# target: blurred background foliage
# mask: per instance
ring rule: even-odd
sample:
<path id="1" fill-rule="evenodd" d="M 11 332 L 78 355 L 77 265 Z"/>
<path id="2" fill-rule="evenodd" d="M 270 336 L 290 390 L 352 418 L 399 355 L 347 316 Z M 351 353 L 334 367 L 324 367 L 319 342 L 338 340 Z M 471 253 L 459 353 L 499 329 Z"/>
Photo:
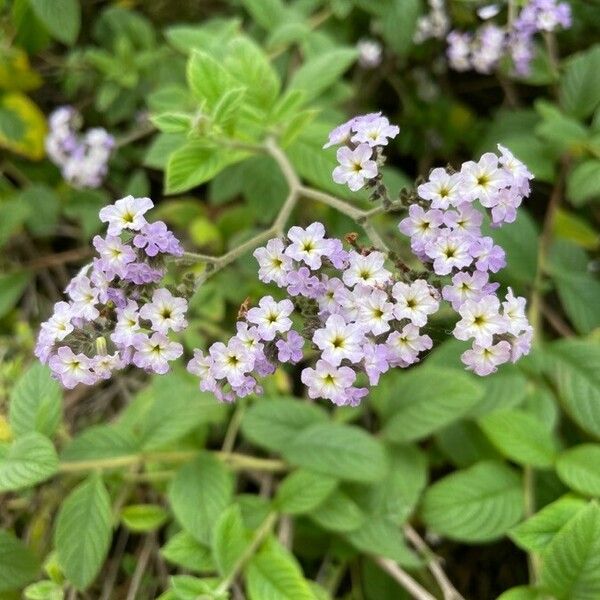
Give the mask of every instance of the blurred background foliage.
<path id="1" fill-rule="evenodd" d="M 430 566 L 437 560 L 417 542 L 424 539 L 443 560 L 446 573 L 467 599 L 501 598 L 505 600 L 600 598 L 600 465 L 600 239 L 598 225 L 600 190 L 600 1 L 572 0 L 573 28 L 558 35 L 555 53 L 540 43 L 531 76 L 515 80 L 507 66 L 496 77 L 448 71 L 440 42 L 413 43 L 416 20 L 426 7 L 420 0 L 271 0 L 149 1 L 3 0 L 0 9 L 0 598 L 58 599 L 63 598 L 224 598 L 230 585 L 232 598 L 386 600 L 410 597 L 383 567 L 387 558 L 402 566 L 437 598 L 448 598 Z M 461 371 L 459 341 L 444 342 L 415 370 L 389 373 L 357 410 L 304 403 L 297 371 L 279 371 L 266 382 L 266 397 L 226 407 L 199 391 L 181 368 L 158 379 L 130 372 L 99 387 L 63 393 L 31 356 L 36 331 L 70 278 L 91 257 L 90 239 L 101 228 L 96 213 L 104 205 L 127 194 L 154 198 L 156 217 L 166 220 L 191 250 L 220 255 L 270 225 L 286 195 L 286 182 L 271 158 L 225 147 L 224 139 L 258 140 L 265 132 L 275 132 L 299 175 L 310 184 L 366 207 L 367 196 L 348 192 L 330 180 L 335 157 L 320 150 L 329 130 L 351 115 L 381 109 L 402 131 L 390 148 L 385 178 L 394 195 L 437 165 L 457 165 L 503 143 L 536 174 L 532 194 L 514 225 L 493 232 L 509 257 L 500 281 L 528 298 L 537 340 L 532 356 L 483 380 Z M 46 115 L 63 103 L 81 110 L 87 126 L 104 126 L 118 139 L 104 187 L 88 191 L 70 187 L 45 156 Z M 190 303 L 190 325 L 182 340 L 188 350 L 228 337 L 241 302 L 267 292 L 249 255 L 207 280 Z M 198 94 L 207 91 L 198 56 L 206 57 L 244 83 L 245 90 L 215 96 L 209 121 L 198 117 Z M 297 206 L 294 222 L 322 221 L 340 237 L 357 226 L 331 209 L 307 202 Z M 383 44 L 383 62 L 374 70 L 358 66 L 356 42 L 368 36 Z M 383 216 L 377 225 L 395 252 L 411 261 L 408 245 L 396 232 L 397 216 Z M 447 4 L 458 27 L 472 26 L 477 2 L 454 0 Z M 452 326 L 450 312 L 439 314 L 432 337 L 443 339 Z"/>

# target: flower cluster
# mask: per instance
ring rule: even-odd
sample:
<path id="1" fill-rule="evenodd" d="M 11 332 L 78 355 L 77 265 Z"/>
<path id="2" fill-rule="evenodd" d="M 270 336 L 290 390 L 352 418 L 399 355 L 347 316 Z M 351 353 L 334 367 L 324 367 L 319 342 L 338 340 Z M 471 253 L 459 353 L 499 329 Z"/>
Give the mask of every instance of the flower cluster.
<path id="1" fill-rule="evenodd" d="M 135 198 L 129 196 L 99 210 L 100 219 L 107 224 L 107 234 L 103 237 L 97 235 L 92 242 L 99 255 L 72 279 L 65 291 L 69 300 L 58 302 L 50 319 L 42 324 L 35 352 L 40 361 L 48 364 L 54 376 L 68 389 L 79 383 L 90 385 L 110 377 L 113 372 L 131 364 L 154 373 L 166 373 L 169 369 L 169 362 L 182 355 L 183 347 L 167 337 L 170 331 L 181 331 L 186 325 L 187 300 L 174 296 L 168 288 L 159 286 L 165 273 L 165 259 L 169 256 L 180 256 L 184 253 L 181 244 L 162 221 L 148 222 L 144 215 L 154 206 L 150 198 Z"/>
<path id="2" fill-rule="evenodd" d="M 93 128 L 88 130 L 83 134 L 79 133 L 81 125 L 81 116 L 73 107 L 65 106 L 55 110 L 49 117 L 49 133 L 45 140 L 46 150 L 49 157 L 61 170 L 64 179 L 77 187 L 84 187 L 95 188 L 100 186 L 107 172 L 108 161 L 115 144 L 115 139 L 102 128 Z"/>
<path id="3" fill-rule="evenodd" d="M 484 215 L 475 206 L 476 201 L 489 211 L 492 225 L 498 227 L 515 220 L 517 208 L 528 194 L 532 176 L 523 163 L 516 159 L 508 149 L 499 146 L 500 154 L 485 153 L 478 162 L 469 161 L 463 164 L 459 172 L 453 173 L 441 168 L 432 169 L 428 181 L 417 187 L 418 201 L 410 206 L 408 216 L 399 223 L 399 230 L 410 237 L 412 251 L 439 276 L 450 276 L 452 282 L 442 287 L 442 295 L 462 317 L 454 329 L 455 338 L 462 340 L 473 340 L 473 348 L 463 354 L 463 362 L 478 375 L 486 375 L 495 371 L 497 366 L 510 360 L 515 361 L 528 352 L 533 332 L 525 316 L 525 298 L 514 298 L 510 288 L 503 305 L 495 294 L 499 286 L 489 281 L 489 274 L 497 272 L 505 266 L 505 252 L 491 237 L 482 234 L 481 227 Z"/>
<path id="4" fill-rule="evenodd" d="M 358 62 L 360 66 L 366 69 L 373 69 L 377 67 L 381 64 L 383 50 L 381 45 L 376 39 L 362 39 L 357 43 L 358 57 Z"/>
<path id="5" fill-rule="evenodd" d="M 400 131 L 398 126 L 390 124 L 388 119 L 379 112 L 355 117 L 336 128 L 330 133 L 328 142 L 324 145 L 324 149 L 336 145 L 342 146 L 337 150 L 337 159 L 339 164 L 333 172 L 333 178 L 336 183 L 347 184 L 351 191 L 357 191 L 361 189 L 370 181 L 376 179 L 378 172 L 378 161 L 381 155 L 381 148 L 387 145 L 389 139 L 394 139 Z"/>
<path id="6" fill-rule="evenodd" d="M 567 28 L 571 27 L 571 13 L 569 3 L 553 0 L 531 0 L 520 12 L 513 22 L 503 28 L 491 23 L 483 25 L 473 33 L 467 32 L 451 31 L 447 37 L 447 54 L 450 66 L 455 70 L 462 71 L 473 69 L 478 72 L 488 74 L 494 70 L 503 56 L 510 55 L 517 75 L 528 75 L 534 54 L 534 38 L 536 33 L 554 31 L 560 27 Z M 497 15 L 497 7 L 492 6 L 479 10 L 479 15 L 483 20 Z"/>
<path id="7" fill-rule="evenodd" d="M 384 254 L 377 251 L 351 249 L 347 252 L 339 239 L 325 237 L 324 226 L 316 221 L 305 229 L 295 226 L 290 229 L 285 239 L 273 239 L 254 253 L 259 265 L 259 277 L 263 282 L 275 284 L 287 293 L 287 298 L 277 302 L 271 295 L 261 298 L 257 306 L 249 309 L 237 325 L 237 334 L 226 343 L 214 343 L 206 354 L 197 349 L 187 369 L 199 377 L 201 389 L 213 392 L 222 400 L 230 401 L 248 394 L 260 392 L 259 378 L 273 372 L 278 363 L 299 363 L 305 356 L 303 351 L 308 342 L 311 354 L 317 353 L 315 366 L 306 366 L 301 373 L 301 380 L 307 386 L 309 397 L 327 399 L 338 405 L 356 405 L 369 391 L 359 380 L 376 385 L 381 374 L 393 367 L 406 367 L 419 361 L 420 353 L 431 348 L 433 340 L 421 330 L 438 307 L 439 293 L 422 279 L 407 280 L 386 267 Z M 300 326 L 295 328 L 291 318 L 295 315 Z"/>
<path id="8" fill-rule="evenodd" d="M 450 20 L 446 9 L 444 0 L 428 0 L 429 12 L 418 19 L 414 38 L 415 43 L 420 43 L 428 39 L 443 39 L 450 27 Z"/>

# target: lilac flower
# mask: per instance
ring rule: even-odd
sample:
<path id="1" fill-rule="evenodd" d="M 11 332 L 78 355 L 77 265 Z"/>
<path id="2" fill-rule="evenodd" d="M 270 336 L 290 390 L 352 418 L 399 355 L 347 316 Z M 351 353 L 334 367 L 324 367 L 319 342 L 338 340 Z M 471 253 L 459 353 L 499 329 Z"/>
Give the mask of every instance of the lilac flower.
<path id="1" fill-rule="evenodd" d="M 301 374 L 301 380 L 308 388 L 309 397 L 314 398 L 320 397 L 328 399 L 337 404 L 344 404 L 345 394 L 346 390 L 351 387 L 356 378 L 356 374 L 351 368 L 343 366 L 337 367 L 329 363 L 325 360 L 321 359 L 316 364 L 315 368 L 305 368 Z"/>
<path id="2" fill-rule="evenodd" d="M 456 210 L 450 210 L 444 213 L 444 224 L 450 229 L 457 233 L 467 237 L 471 236 L 475 237 L 480 235 L 480 228 L 483 221 L 483 214 L 475 208 L 470 203 L 466 202 L 459 205 Z"/>
<path id="3" fill-rule="evenodd" d="M 233 386 L 240 385 L 244 382 L 246 374 L 250 372 L 254 366 L 254 358 L 251 352 L 238 339 L 233 337 L 226 346 L 223 342 L 218 342 L 212 345 L 209 351 L 213 362 L 211 371 L 216 379 L 225 379 Z"/>
<path id="4" fill-rule="evenodd" d="M 377 385 L 379 381 L 380 375 L 388 371 L 390 366 L 388 347 L 384 344 L 368 343 L 363 346 L 363 358 L 365 371 L 369 379 L 370 385 Z"/>
<path id="5" fill-rule="evenodd" d="M 323 225 L 319 222 L 315 222 L 305 229 L 295 226 L 291 227 L 287 235 L 291 242 L 285 251 L 286 256 L 296 261 L 303 262 L 312 269 L 320 269 L 322 262 L 322 258 L 328 251 L 329 245 L 325 239 L 325 230 Z"/>
<path id="6" fill-rule="evenodd" d="M 352 250 L 349 257 L 349 264 L 347 268 L 344 272 L 342 278 L 346 285 L 352 287 L 358 284 L 371 286 L 384 285 L 389 281 L 391 274 L 384 266 L 385 260 L 385 255 L 377 251 L 373 251 L 366 255 L 362 255 Z"/>
<path id="7" fill-rule="evenodd" d="M 352 127 L 354 120 L 352 119 L 335 128 L 331 131 L 328 138 L 328 142 L 323 146 L 323 150 L 335 145 L 348 144 L 352 135 Z"/>
<path id="8" fill-rule="evenodd" d="M 511 288 L 509 286 L 506 296 L 506 300 L 502 303 L 504 319 L 506 328 L 507 331 L 515 336 L 519 335 L 520 333 L 529 329 L 530 327 L 525 311 L 526 303 L 526 299 L 522 297 L 515 297 Z"/>
<path id="9" fill-rule="evenodd" d="M 291 270 L 287 275 L 287 291 L 292 296 L 296 296 L 300 295 L 309 298 L 317 298 L 322 291 L 323 286 L 318 277 L 312 275 L 310 270 L 306 267 L 302 267 L 296 271 L 297 270 Z"/>
<path id="10" fill-rule="evenodd" d="M 81 353 L 75 355 L 69 346 L 61 346 L 53 356 L 49 359 L 49 366 L 54 376 L 58 378 L 63 386 L 68 389 L 72 389 L 79 383 L 83 383 L 86 385 L 91 385 L 97 381 L 91 370 L 91 362 L 89 358 Z"/>
<path id="11" fill-rule="evenodd" d="M 332 315 L 328 317 L 324 327 L 316 330 L 313 336 L 312 340 L 315 344 L 322 352 L 323 359 L 332 365 L 337 367 L 345 358 L 353 363 L 359 362 L 362 357 L 362 344 L 364 340 L 364 330 L 362 326 L 355 324 L 347 324 L 341 315 Z"/>
<path id="12" fill-rule="evenodd" d="M 291 270 L 292 261 L 290 257 L 285 254 L 285 247 L 283 242 L 279 237 L 268 241 L 266 247 L 256 249 L 253 254 L 259 264 L 260 268 L 258 274 L 260 280 L 266 283 L 274 282 L 281 286 L 285 284 L 288 272 Z"/>
<path id="13" fill-rule="evenodd" d="M 340 312 L 341 307 L 340 296 L 344 291 L 348 291 L 343 282 L 339 278 L 333 277 L 331 278 L 326 278 L 324 284 L 322 291 L 317 300 L 321 315 L 324 316 L 331 314 Z"/>
<path id="14" fill-rule="evenodd" d="M 371 147 L 365 143 L 359 145 L 353 150 L 345 146 L 338 149 L 337 154 L 337 159 L 340 164 L 333 170 L 333 182 L 340 184 L 347 184 L 351 191 L 358 191 L 365 185 L 366 181 L 375 178 L 378 172 L 376 162 L 371 160 L 373 152 Z"/>
<path id="15" fill-rule="evenodd" d="M 498 157 L 492 153 L 485 153 L 477 163 L 472 161 L 464 163 L 460 171 L 461 179 L 461 187 L 466 197 L 472 200 L 479 199 L 482 205 L 486 206 L 503 186 L 507 184 L 507 178 L 505 172 L 498 168 Z"/>
<path id="16" fill-rule="evenodd" d="M 476 271 L 472 274 L 461 270 L 452 277 L 452 285 L 445 285 L 442 290 L 442 295 L 444 299 L 451 303 L 454 310 L 458 311 L 460 307 L 465 301 L 470 300 L 478 301 L 486 295 L 494 293 L 499 284 L 493 284 L 489 283 L 489 277 L 487 272 L 480 271 Z"/>
<path id="17" fill-rule="evenodd" d="M 438 209 L 447 209 L 451 206 L 456 206 L 462 201 L 460 185 L 460 178 L 458 174 L 449 174 L 444 168 L 436 168 L 431 171 L 427 182 L 418 186 L 417 191 L 418 195 L 423 199 L 431 201 L 431 207 Z"/>
<path id="18" fill-rule="evenodd" d="M 188 325 L 185 316 L 187 309 L 187 301 L 183 298 L 173 296 L 170 291 L 165 288 L 159 288 L 153 292 L 151 303 L 146 303 L 140 310 L 140 318 L 151 321 L 153 330 L 165 334 L 170 330 L 177 331 L 181 331 Z"/>
<path id="19" fill-rule="evenodd" d="M 140 231 L 147 223 L 144 214 L 153 207 L 153 202 L 148 198 L 135 198 L 131 195 L 116 201 L 114 204 L 105 207 L 101 209 L 99 215 L 101 221 L 108 223 L 108 235 L 118 235 L 124 230 Z"/>
<path id="20" fill-rule="evenodd" d="M 460 340 L 474 339 L 476 343 L 482 346 L 488 346 L 492 344 L 494 335 L 502 333 L 506 331 L 506 321 L 499 311 L 500 307 L 500 303 L 497 297 L 493 295 L 488 295 L 477 301 L 471 300 L 467 300 L 459 307 L 458 312 L 462 318 L 456 325 L 453 333 L 456 338 Z"/>
<path id="21" fill-rule="evenodd" d="M 140 285 L 155 283 L 159 282 L 164 276 L 164 269 L 155 268 L 144 262 L 134 262 L 127 265 L 121 279 Z"/>
<path id="22" fill-rule="evenodd" d="M 409 208 L 409 216 L 400 221 L 398 227 L 400 231 L 411 238 L 411 248 L 416 252 L 422 252 L 428 242 L 436 239 L 439 233 L 439 229 L 443 222 L 444 215 L 442 211 L 435 209 L 426 211 L 421 207 L 413 203 Z"/>
<path id="23" fill-rule="evenodd" d="M 324 256 L 330 261 L 335 268 L 342 269 L 346 267 L 349 259 L 349 254 L 343 247 L 341 240 L 334 238 L 330 238 L 327 240 L 328 244 L 328 248 Z"/>
<path id="24" fill-rule="evenodd" d="M 396 302 L 394 309 L 394 315 L 398 320 L 409 319 L 415 326 L 422 327 L 427 323 L 428 315 L 435 313 L 439 307 L 439 301 L 434 297 L 432 287 L 424 280 L 419 279 L 410 284 L 399 282 L 394 285 L 392 289 L 392 295 Z"/>
<path id="25" fill-rule="evenodd" d="M 510 360 L 514 363 L 522 357 L 529 354 L 533 339 L 533 328 L 530 325 L 519 334 L 511 338 L 509 341 L 511 348 Z"/>
<path id="26" fill-rule="evenodd" d="M 92 285 L 90 279 L 85 275 L 79 275 L 71 282 L 67 289 L 68 294 L 73 302 L 71 308 L 73 316 L 82 318 L 88 321 L 94 320 L 99 316 L 99 312 L 97 308 L 98 300 L 98 292 Z"/>
<path id="27" fill-rule="evenodd" d="M 212 357 L 204 355 L 202 351 L 195 349 L 193 358 L 187 363 L 187 370 L 191 373 L 199 377 L 200 381 L 200 387 L 201 391 L 217 393 L 218 387 L 216 381 L 211 372 L 213 361 Z"/>
<path id="28" fill-rule="evenodd" d="M 171 341 L 166 335 L 157 332 L 150 336 L 143 334 L 138 334 L 135 339 L 133 345 L 136 351 L 133 355 L 132 360 L 134 365 L 147 371 L 159 374 L 166 374 L 169 370 L 169 362 L 181 356 L 183 352 L 183 348 L 181 344 Z"/>
<path id="29" fill-rule="evenodd" d="M 511 346 L 507 341 L 503 340 L 494 345 L 487 346 L 474 343 L 471 349 L 467 350 L 461 355 L 461 359 L 468 369 L 481 376 L 485 376 L 497 371 L 498 365 L 508 362 L 511 355 Z"/>
<path id="30" fill-rule="evenodd" d="M 131 346 L 140 332 L 138 304 L 133 300 L 129 300 L 125 307 L 116 311 L 117 319 L 114 331 L 111 335 L 111 340 L 116 344 L 122 347 Z"/>
<path id="31" fill-rule="evenodd" d="M 148 256 L 153 257 L 160 253 L 176 256 L 183 256 L 183 248 L 180 243 L 163 221 L 157 221 L 152 223 L 147 223 L 142 227 L 140 231 L 133 239 L 133 245 L 139 248 L 143 248 Z"/>
<path id="32" fill-rule="evenodd" d="M 391 329 L 389 323 L 394 317 L 394 304 L 389 301 L 388 293 L 378 289 L 373 289 L 366 297 L 362 303 L 358 312 L 358 321 L 365 329 L 375 335 L 379 335 Z"/>
<path id="33" fill-rule="evenodd" d="M 419 353 L 423 351 L 428 350 L 432 347 L 432 339 L 427 335 L 421 335 L 419 328 L 415 325 L 410 323 L 405 325 L 401 332 L 395 331 L 390 334 L 386 341 L 390 363 L 394 366 L 407 366 L 419 361 Z"/>
<path id="34" fill-rule="evenodd" d="M 425 247 L 425 253 L 433 262 L 433 267 L 436 274 L 441 275 L 448 275 L 455 269 L 461 269 L 469 266 L 472 262 L 472 252 L 473 244 L 468 237 L 446 230 L 440 232 L 437 238 L 430 242 Z"/>
<path id="35" fill-rule="evenodd" d="M 356 132 L 350 140 L 357 144 L 366 144 L 371 147 L 384 146 L 388 144 L 388 139 L 393 139 L 398 135 L 400 130 L 398 126 L 390 124 L 387 118 L 383 116 L 369 121 L 359 123 L 354 129 Z M 338 158 L 339 161 L 339 153 Z"/>
<path id="36" fill-rule="evenodd" d="M 288 299 L 277 302 L 270 296 L 266 296 L 260 299 L 258 307 L 251 308 L 247 314 L 247 320 L 252 323 L 256 324 L 262 339 L 269 341 L 274 339 L 276 333 L 283 333 L 288 331 L 291 327 L 292 323 L 288 316 L 293 312 L 293 303 Z"/>
<path id="37" fill-rule="evenodd" d="M 118 236 L 108 235 L 104 238 L 96 234 L 93 240 L 93 245 L 100 255 L 102 263 L 102 269 L 107 276 L 111 280 L 116 276 L 123 277 L 128 264 L 134 262 L 136 258 L 135 252 L 128 244 L 124 244 Z"/>
<path id="38" fill-rule="evenodd" d="M 500 246 L 496 245 L 491 237 L 482 237 L 474 241 L 471 245 L 469 251 L 470 255 L 476 260 L 475 265 L 478 270 L 483 271 L 490 271 L 495 273 L 502 269 L 506 265 L 505 252 Z"/>
<path id="39" fill-rule="evenodd" d="M 100 380 L 109 380 L 114 371 L 122 369 L 125 364 L 118 351 L 112 354 L 97 355 L 91 359 L 90 363 L 93 374 Z"/>
<path id="40" fill-rule="evenodd" d="M 256 357 L 263 351 L 264 345 L 261 341 L 262 340 L 257 326 L 248 326 L 248 324 L 244 322 L 238 321 L 236 325 L 237 330 L 236 337 L 248 351 Z"/>
<path id="41" fill-rule="evenodd" d="M 61 341 L 72 332 L 74 328 L 71 322 L 72 318 L 75 316 L 73 312 L 72 307 L 68 302 L 59 302 L 54 305 L 54 312 L 51 318 L 41 326 L 42 330 L 46 337 L 47 342 Z"/>
<path id="42" fill-rule="evenodd" d="M 471 57 L 471 63 L 474 69 L 480 73 L 489 74 L 495 69 L 504 52 L 506 37 L 505 31 L 494 24 L 490 23 L 482 27 L 478 30 L 472 46 Z"/>
<path id="43" fill-rule="evenodd" d="M 278 352 L 278 360 L 283 363 L 290 362 L 295 364 L 302 360 L 303 356 L 302 350 L 304 343 L 304 339 L 295 330 L 290 330 L 285 339 L 277 340 L 276 345 Z"/>
<path id="44" fill-rule="evenodd" d="M 471 46 L 473 42 L 472 35 L 466 32 L 453 31 L 448 34 L 447 39 L 448 46 L 447 49 L 447 55 L 450 66 L 457 71 L 468 71 L 471 67 Z"/>
<path id="45" fill-rule="evenodd" d="M 496 197 L 496 202 L 491 210 L 492 226 L 499 226 L 505 223 L 513 223 L 516 219 L 517 213 L 517 209 L 520 205 L 523 197 L 511 188 L 506 188 L 499 191 L 498 195 Z"/>

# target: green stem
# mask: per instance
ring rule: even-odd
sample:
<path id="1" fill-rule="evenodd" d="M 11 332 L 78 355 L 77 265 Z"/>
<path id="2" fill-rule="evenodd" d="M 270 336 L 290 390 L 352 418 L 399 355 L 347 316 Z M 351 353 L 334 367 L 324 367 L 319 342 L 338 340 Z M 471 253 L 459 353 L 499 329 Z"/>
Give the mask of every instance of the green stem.
<path id="1" fill-rule="evenodd" d="M 228 590 L 235 580 L 239 573 L 260 547 L 268 535 L 272 532 L 277 520 L 277 513 L 270 513 L 262 523 L 256 530 L 250 543 L 234 564 L 226 578 L 223 580 L 215 591 L 216 596 L 223 594 Z"/>
<path id="2" fill-rule="evenodd" d="M 182 463 L 189 462 L 199 454 L 200 450 L 192 450 L 188 451 L 152 452 L 108 458 L 80 461 L 64 462 L 60 464 L 59 473 L 77 473 L 98 470 L 108 470 L 134 466 L 140 466 L 149 462 Z M 213 456 L 234 470 L 251 470 L 271 472 L 280 472 L 288 470 L 286 463 L 280 460 L 259 458 L 231 452 L 212 451 Z"/>

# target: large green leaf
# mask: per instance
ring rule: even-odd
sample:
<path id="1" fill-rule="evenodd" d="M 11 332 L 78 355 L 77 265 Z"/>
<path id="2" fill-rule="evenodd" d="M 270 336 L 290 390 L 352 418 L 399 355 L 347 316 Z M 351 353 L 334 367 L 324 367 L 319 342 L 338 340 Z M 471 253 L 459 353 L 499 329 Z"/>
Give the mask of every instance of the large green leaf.
<path id="1" fill-rule="evenodd" d="M 0 492 L 13 491 L 34 485 L 43 481 L 55 474 L 58 468 L 58 459 L 54 447 L 49 439 L 36 432 L 30 432 L 14 440 L 10 445 L 6 444 L 0 447 Z"/>
<path id="2" fill-rule="evenodd" d="M 67 579 L 81 590 L 87 588 L 96 577 L 107 555 L 112 537 L 111 524 L 111 508 L 109 495 L 99 475 L 92 475 L 72 491 L 62 504 L 57 518 L 54 541 L 59 563 Z"/>
<path id="3" fill-rule="evenodd" d="M 598 366 L 600 362 L 600 343 L 591 341 L 569 339 L 553 343 L 544 355 L 544 368 L 547 374 L 554 382 L 558 390 L 559 396 L 566 411 L 569 415 L 582 429 L 600 439 L 600 370 Z"/>
<path id="4" fill-rule="evenodd" d="M 78 0 L 28 0 L 36 16 L 44 25 L 52 36 L 60 41 L 70 45 L 74 44 L 78 36 L 81 24 L 81 12 Z"/>
<path id="5" fill-rule="evenodd" d="M 600 444 L 583 444 L 569 449 L 563 452 L 558 458 L 556 466 L 557 473 L 560 479 L 568 486 L 572 489 L 583 494 L 591 496 L 600 496 Z"/>
<path id="6" fill-rule="evenodd" d="M 581 206 L 593 200 L 598 200 L 600 197 L 600 160 L 595 158 L 586 160 L 581 162 L 569 173 L 567 181 L 567 195 L 572 204 L 576 206 Z"/>
<path id="7" fill-rule="evenodd" d="M 167 561 L 194 572 L 203 573 L 215 572 L 215 565 L 212 557 L 210 548 L 198 542 L 195 538 L 185 531 L 181 531 L 170 538 L 166 544 L 161 549 L 161 553 Z"/>
<path id="8" fill-rule="evenodd" d="M 510 530 L 509 535 L 514 542 L 527 551 L 542 552 L 557 534 L 580 510 L 586 506 L 586 502 L 582 499 L 571 496 L 564 496 L 545 507 L 528 519 Z"/>
<path id="9" fill-rule="evenodd" d="M 460 418 L 476 405 L 482 395 L 482 388 L 467 374 L 456 370 L 436 368 L 424 366 L 407 373 L 399 381 L 400 385 L 397 389 L 397 397 L 392 407 L 393 413 L 385 425 L 383 431 L 383 436 L 388 440 L 396 442 L 406 442 L 423 438 Z"/>
<path id="10" fill-rule="evenodd" d="M 234 79 L 220 62 L 206 52 L 196 50 L 192 54 L 187 65 L 187 81 L 189 86 L 197 100 L 205 103 L 208 109 L 214 109 L 221 97 L 229 90 L 237 86 Z"/>
<path id="11" fill-rule="evenodd" d="M 296 434 L 314 424 L 325 421 L 327 417 L 325 411 L 319 406 L 302 402 L 296 398 L 290 397 L 268 398 L 261 399 L 248 410 L 243 417 L 241 429 L 247 439 L 261 447 L 274 451 L 281 451 Z"/>
<path id="12" fill-rule="evenodd" d="M 508 466 L 499 462 L 485 461 L 464 470 L 454 472 L 435 483 L 425 492 L 422 508 L 422 517 L 429 528 L 436 532 L 449 538 L 467 542 L 482 542 L 496 539 L 500 537 L 521 518 L 523 511 L 523 500 L 521 480 L 518 474 Z"/>
<path id="13" fill-rule="evenodd" d="M 304 63 L 296 72 L 290 81 L 289 88 L 301 90 L 306 93 L 305 99 L 309 100 L 318 96 L 329 87 L 338 81 L 345 71 L 350 67 L 357 57 L 357 50 L 353 48 L 348 48 L 338 47 L 322 53 Z"/>
<path id="14" fill-rule="evenodd" d="M 282 454 L 291 463 L 334 477 L 350 481 L 376 481 L 383 478 L 387 470 L 387 458 L 381 443 L 364 430 L 357 427 L 331 423 L 320 423 L 311 426 L 289 439 L 287 445 L 282 448 Z"/>
<path id="15" fill-rule="evenodd" d="M 203 453 L 194 460 L 180 468 L 169 488 L 168 495 L 172 510 L 180 523 L 195 539 L 206 545 L 210 545 L 212 538 L 212 532 L 216 522 L 222 512 L 230 503 L 233 492 L 233 481 L 231 475 L 221 463 L 208 453 Z"/>
<path id="16" fill-rule="evenodd" d="M 542 468 L 548 468 L 552 466 L 557 452 L 557 443 L 549 431 L 532 415 L 522 410 L 514 409 L 504 411 L 494 412 L 480 419 L 479 424 L 489 439 L 499 451 L 507 457 L 521 464 L 534 466 Z"/>
<path id="17" fill-rule="evenodd" d="M 0 275 L 0 318 L 4 317 L 17 303 L 23 294 L 27 285 L 31 279 L 31 273 L 23 271 L 13 273 Z"/>
<path id="18" fill-rule="evenodd" d="M 55 433 L 62 416 L 62 393 L 59 384 L 51 377 L 50 370 L 39 363 L 35 363 L 18 380 L 11 392 L 9 417 L 12 430 L 18 437 L 33 430 L 50 437 Z"/>
<path id="19" fill-rule="evenodd" d="M 40 564 L 34 554 L 18 539 L 12 534 L 6 531 L 0 530 L 0 592 L 4 592 L 10 590 L 15 590 L 22 587 L 34 579 L 40 568 Z"/>
<path id="20" fill-rule="evenodd" d="M 291 555 L 280 546 L 271 543 L 254 556 L 249 563 L 246 572 L 246 587 L 249 600 L 315 600 L 311 590 L 300 569 Z"/>
<path id="21" fill-rule="evenodd" d="M 591 503 L 581 510 L 554 538 L 545 551 L 543 567 L 541 577 L 542 583 L 546 585 L 558 600 L 594 600 L 600 597 L 600 509 L 596 503 Z"/>
<path id="22" fill-rule="evenodd" d="M 597 75 L 600 70 L 600 45 L 596 45 L 588 50 L 572 57 L 567 63 L 560 82 L 560 97 L 563 108 L 569 113 L 581 118 L 588 117 L 596 108 L 600 102 L 600 82 Z"/>
<path id="23" fill-rule="evenodd" d="M 62 462 L 72 462 L 89 460 L 113 458 L 135 454 L 138 449 L 134 435 L 123 427 L 116 425 L 97 425 L 85 430 L 73 439 L 63 450 L 60 456 Z"/>
<path id="24" fill-rule="evenodd" d="M 215 526 L 213 545 L 213 553 L 219 572 L 224 576 L 228 575 L 233 569 L 236 563 L 240 558 L 249 542 L 249 537 L 244 525 L 239 504 L 234 504 L 229 507 L 222 513 Z"/>
<path id="25" fill-rule="evenodd" d="M 286 477 L 281 483 L 277 491 L 275 499 L 275 505 L 280 511 L 291 514 L 299 514 L 311 511 L 322 503 L 334 490 L 337 486 L 337 480 L 329 476 L 303 469 L 298 469 Z"/>
<path id="26" fill-rule="evenodd" d="M 340 490 L 336 490 L 327 497 L 327 499 L 310 512 L 310 517 L 323 528 L 329 530 L 337 532 L 349 532 L 358 529 L 367 519 L 367 517 L 353 499 L 347 494 Z"/>

